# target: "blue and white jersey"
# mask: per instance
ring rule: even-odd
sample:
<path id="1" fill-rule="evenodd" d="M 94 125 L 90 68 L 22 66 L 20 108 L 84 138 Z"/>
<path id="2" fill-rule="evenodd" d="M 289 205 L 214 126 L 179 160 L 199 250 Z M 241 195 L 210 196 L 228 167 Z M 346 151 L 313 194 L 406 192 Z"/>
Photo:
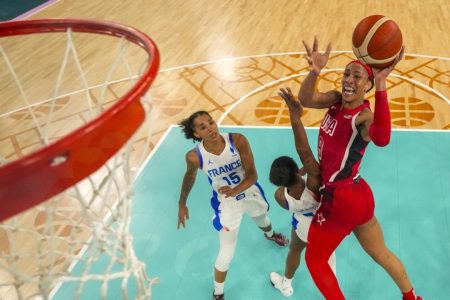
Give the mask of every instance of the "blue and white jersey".
<path id="1" fill-rule="evenodd" d="M 318 197 L 315 193 L 310 190 L 305 186 L 305 188 L 300 198 L 301 199 L 296 199 L 289 194 L 287 188 L 284 189 L 285 198 L 287 203 L 287 209 L 295 214 L 298 214 L 312 217 L 317 209 L 319 205 Z"/>
<path id="2" fill-rule="evenodd" d="M 226 197 L 218 192 L 219 188 L 225 186 L 233 188 L 243 181 L 245 177 L 245 172 L 239 152 L 233 142 L 232 133 L 222 133 L 221 135 L 225 142 L 225 146 L 222 152 L 218 155 L 212 154 L 205 149 L 203 142 L 200 142 L 196 147 L 196 151 L 200 161 L 200 169 L 204 171 L 213 189 L 211 200 L 211 205 L 215 213 L 212 220 L 213 225 L 219 232 L 224 226 L 228 230 L 233 230 L 239 227 L 244 213 L 252 217 L 260 216 L 268 212 L 269 206 L 261 187 L 257 182 L 241 193 L 233 197 Z"/>
<path id="3" fill-rule="evenodd" d="M 307 238 L 310 225 L 315 212 L 319 206 L 318 197 L 315 193 L 310 190 L 305 186 L 305 188 L 300 198 L 301 199 L 296 199 L 287 193 L 287 188 L 285 188 L 285 197 L 288 204 L 288 210 L 293 211 L 292 220 L 292 225 L 297 235 L 302 241 L 307 242 Z M 304 177 L 305 183 L 306 181 L 306 177 Z"/>
<path id="4" fill-rule="evenodd" d="M 244 170 L 239 152 L 233 142 L 231 133 L 223 133 L 220 135 L 224 138 L 225 146 L 221 154 L 217 155 L 211 153 L 206 150 L 202 141 L 197 145 L 196 150 L 200 160 L 200 167 L 207 175 L 213 189 L 217 192 L 220 187 L 229 186 L 232 188 L 239 184 L 245 177 L 245 170 Z"/>

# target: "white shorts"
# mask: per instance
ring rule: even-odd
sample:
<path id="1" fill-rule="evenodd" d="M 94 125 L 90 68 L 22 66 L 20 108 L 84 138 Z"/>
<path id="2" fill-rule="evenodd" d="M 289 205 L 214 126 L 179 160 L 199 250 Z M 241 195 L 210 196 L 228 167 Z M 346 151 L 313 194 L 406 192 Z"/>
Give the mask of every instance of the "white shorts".
<path id="1" fill-rule="evenodd" d="M 242 218 L 244 213 L 251 217 L 256 217 L 267 213 L 269 206 L 262 189 L 258 184 L 252 186 L 240 194 L 235 197 L 230 197 L 226 198 L 222 195 L 215 193 L 211 199 L 211 204 L 215 212 L 213 219 L 213 226 L 219 231 L 223 228 L 229 230 L 233 230 L 239 228 Z"/>
<path id="2" fill-rule="evenodd" d="M 292 215 L 292 225 L 297 235 L 302 241 L 306 243 L 309 229 L 313 217 L 312 213 L 306 215 L 302 214 L 296 213 Z"/>

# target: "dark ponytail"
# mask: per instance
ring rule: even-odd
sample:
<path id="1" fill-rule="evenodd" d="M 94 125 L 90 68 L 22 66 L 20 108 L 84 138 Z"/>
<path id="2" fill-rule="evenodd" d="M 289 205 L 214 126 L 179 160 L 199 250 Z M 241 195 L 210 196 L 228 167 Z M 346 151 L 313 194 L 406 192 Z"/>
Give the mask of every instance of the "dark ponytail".
<path id="1" fill-rule="evenodd" d="M 187 118 L 182 120 L 179 124 L 179 125 L 184 133 L 186 139 L 192 139 L 195 141 L 201 141 L 201 139 L 197 138 L 194 134 L 194 122 L 196 118 L 202 115 L 206 115 L 210 117 L 209 113 L 205 111 L 197 111 L 191 115 Z"/>

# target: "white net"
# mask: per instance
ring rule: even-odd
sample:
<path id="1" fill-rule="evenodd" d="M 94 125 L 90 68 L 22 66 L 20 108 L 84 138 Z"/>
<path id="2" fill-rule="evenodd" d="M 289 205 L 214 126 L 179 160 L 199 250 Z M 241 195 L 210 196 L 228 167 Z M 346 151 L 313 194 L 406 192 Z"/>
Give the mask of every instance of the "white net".
<path id="1" fill-rule="evenodd" d="M 149 299 L 151 295 L 151 285 L 157 281 L 148 277 L 145 264 L 139 260 L 134 251 L 130 232 L 133 180 L 142 162 L 150 152 L 151 122 L 144 122 L 143 126 L 133 135 L 123 147 L 98 170 L 82 181 L 47 201 L 0 223 L 0 299 Z M 63 33 L 44 33 L 10 37 L 0 37 L 0 88 L 2 96 L 0 100 L 0 167 L 48 145 L 92 120 L 111 106 L 134 85 L 150 61 L 149 54 L 141 47 L 123 38 L 108 35 L 74 32 L 70 29 Z M 140 98 L 148 114 L 152 114 L 149 96 Z M 95 160 L 96 148 L 90 148 L 86 157 Z M 67 159 L 62 157 L 51 162 L 56 165 Z M 0 193 L 9 187 L 0 186 Z"/>

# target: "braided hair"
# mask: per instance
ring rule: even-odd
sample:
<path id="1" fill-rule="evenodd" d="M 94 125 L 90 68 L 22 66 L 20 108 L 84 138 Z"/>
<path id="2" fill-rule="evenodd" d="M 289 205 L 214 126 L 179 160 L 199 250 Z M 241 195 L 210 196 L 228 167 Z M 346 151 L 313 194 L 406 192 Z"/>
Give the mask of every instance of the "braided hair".
<path id="1" fill-rule="evenodd" d="M 202 115 L 206 115 L 210 117 L 211 117 L 209 113 L 206 111 L 197 111 L 191 115 L 187 118 L 182 120 L 179 124 L 179 125 L 184 133 L 185 138 L 188 139 L 193 139 L 194 143 L 196 141 L 201 141 L 201 139 L 196 137 L 194 134 L 195 129 L 194 128 L 194 122 L 196 118 Z"/>

